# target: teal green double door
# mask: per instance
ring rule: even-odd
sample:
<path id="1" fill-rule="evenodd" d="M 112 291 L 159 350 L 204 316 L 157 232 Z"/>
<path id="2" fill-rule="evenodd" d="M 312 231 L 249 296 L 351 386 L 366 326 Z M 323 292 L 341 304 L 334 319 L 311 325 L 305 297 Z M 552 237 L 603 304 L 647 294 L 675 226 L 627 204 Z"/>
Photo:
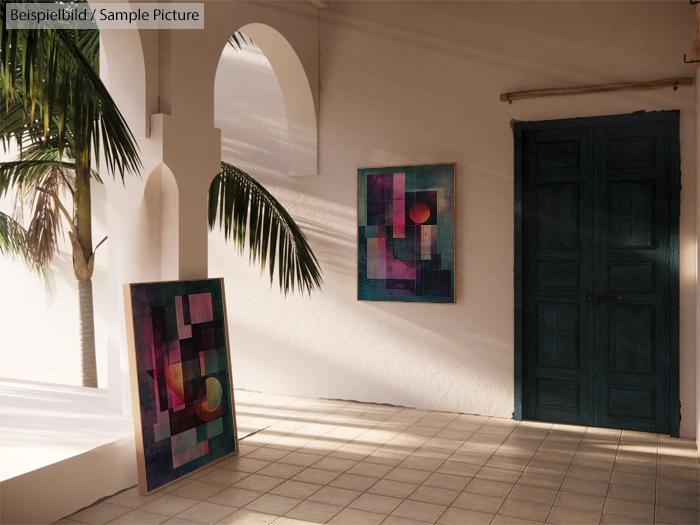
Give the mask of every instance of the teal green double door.
<path id="1" fill-rule="evenodd" d="M 680 188 L 678 112 L 654 112 L 619 116 L 515 123 L 515 418 L 645 431 L 679 435 L 678 353 L 679 214 Z"/>

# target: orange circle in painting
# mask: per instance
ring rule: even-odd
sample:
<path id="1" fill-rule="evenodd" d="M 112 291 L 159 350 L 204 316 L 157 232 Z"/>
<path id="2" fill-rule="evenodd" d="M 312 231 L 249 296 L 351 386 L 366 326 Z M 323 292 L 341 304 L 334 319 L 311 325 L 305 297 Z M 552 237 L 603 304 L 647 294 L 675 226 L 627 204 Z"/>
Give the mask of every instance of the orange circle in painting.
<path id="1" fill-rule="evenodd" d="M 422 203 L 417 203 L 413 205 L 409 211 L 409 215 L 412 221 L 417 224 L 421 224 L 425 222 L 429 219 L 430 215 L 430 208 L 426 204 Z"/>

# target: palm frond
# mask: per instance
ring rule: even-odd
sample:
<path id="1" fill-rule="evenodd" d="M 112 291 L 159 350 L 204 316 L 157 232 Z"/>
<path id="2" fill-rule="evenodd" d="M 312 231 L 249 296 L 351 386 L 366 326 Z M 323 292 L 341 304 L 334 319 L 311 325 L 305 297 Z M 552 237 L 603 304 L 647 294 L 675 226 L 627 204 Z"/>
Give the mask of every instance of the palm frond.
<path id="1" fill-rule="evenodd" d="M 308 293 L 321 286 L 322 280 L 320 268 L 303 232 L 282 205 L 261 185 L 245 172 L 227 163 L 222 162 L 222 172 L 214 178 L 209 190 L 208 219 L 210 229 L 217 225 L 222 229 L 226 240 L 232 239 L 242 254 L 248 240 L 249 256 L 249 263 L 260 263 L 262 272 L 268 265 L 271 284 L 273 282 L 276 268 L 280 288 L 285 294 L 296 289 Z"/>
<path id="2" fill-rule="evenodd" d="M 20 224 L 7 214 L 0 212 L 0 255 L 16 260 L 21 261 L 28 269 L 42 273 L 42 268 L 27 246 L 27 232 Z"/>
<path id="3" fill-rule="evenodd" d="M 57 168 L 53 168 L 46 175 L 40 184 L 36 186 L 31 207 L 33 211 L 26 237 L 27 247 L 39 264 L 46 265 L 51 262 L 53 256 L 58 250 L 58 239 L 62 232 L 62 220 L 59 208 L 54 198 L 47 191 L 54 195 L 58 195 L 61 184 L 61 179 Z"/>
<path id="4" fill-rule="evenodd" d="M 228 39 L 228 44 L 235 49 L 242 50 L 242 44 L 253 44 L 252 40 L 239 31 L 237 31 Z"/>
<path id="5" fill-rule="evenodd" d="M 99 32 L 95 30 L 80 31 L 8 29 L 4 21 L 7 0 L 0 0 L 0 17 L 2 24 L 0 36 L 0 99 L 4 108 L 0 136 L 5 144 L 12 138 L 23 144 L 36 139 L 39 132 L 45 141 L 52 139 L 62 156 L 66 147 L 72 147 L 72 156 L 82 172 L 87 173 L 93 150 L 97 161 L 103 156 L 108 169 L 123 179 L 126 172 L 138 175 L 141 165 L 136 141 L 119 109 L 96 72 L 99 61 Z M 25 3 L 36 3 L 32 0 L 24 0 Z"/>

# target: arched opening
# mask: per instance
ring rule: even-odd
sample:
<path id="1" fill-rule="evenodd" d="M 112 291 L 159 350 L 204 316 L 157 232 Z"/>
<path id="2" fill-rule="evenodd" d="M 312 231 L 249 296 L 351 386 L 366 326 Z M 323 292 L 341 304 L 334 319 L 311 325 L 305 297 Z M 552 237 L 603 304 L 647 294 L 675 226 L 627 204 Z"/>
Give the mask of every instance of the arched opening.
<path id="1" fill-rule="evenodd" d="M 148 235 L 153 246 L 151 250 L 154 267 L 152 269 L 154 273 L 158 275 L 160 280 L 177 280 L 179 276 L 179 253 L 178 249 L 179 241 L 178 213 L 179 207 L 178 198 L 178 187 L 174 175 L 167 165 L 161 163 L 152 171 L 147 180 L 144 190 L 144 200 L 146 216 L 146 224 L 149 230 Z"/>
<path id="2" fill-rule="evenodd" d="M 215 125 L 221 129 L 223 137 L 237 127 L 255 130 L 257 140 L 265 135 L 268 140 L 260 143 L 256 147 L 273 146 L 270 154 L 277 158 L 276 165 L 292 176 L 318 175 L 318 142 L 317 113 L 307 75 L 297 54 L 283 35 L 268 25 L 251 22 L 238 31 L 250 39 L 239 50 L 227 45 L 222 53 L 217 70 L 215 84 Z M 240 145 L 224 144 L 222 154 L 226 157 L 227 150 L 250 156 L 250 151 L 240 151 Z M 282 159 L 286 159 L 286 165 L 281 164 Z"/>

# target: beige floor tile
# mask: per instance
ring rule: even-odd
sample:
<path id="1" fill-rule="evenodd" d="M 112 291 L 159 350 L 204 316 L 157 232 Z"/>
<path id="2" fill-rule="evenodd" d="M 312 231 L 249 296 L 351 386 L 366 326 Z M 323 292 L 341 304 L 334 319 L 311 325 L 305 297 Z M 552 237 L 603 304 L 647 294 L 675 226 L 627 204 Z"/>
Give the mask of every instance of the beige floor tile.
<path id="1" fill-rule="evenodd" d="M 567 476 L 562 485 L 561 490 L 562 490 L 579 494 L 587 494 L 595 496 L 605 496 L 607 493 L 609 485 L 607 481 L 594 481 L 576 478 Z"/>
<path id="2" fill-rule="evenodd" d="M 651 488 L 636 487 L 629 485 L 610 484 L 606 497 L 616 499 L 655 504 L 655 490 Z"/>
<path id="3" fill-rule="evenodd" d="M 116 495 L 106 500 L 106 503 L 131 508 L 137 508 L 164 495 L 158 492 L 147 495 L 140 495 L 138 491 L 138 487 L 133 487 Z"/>
<path id="4" fill-rule="evenodd" d="M 461 441 L 465 441 L 471 436 L 473 432 L 466 431 L 462 430 L 456 430 L 453 428 L 449 428 L 447 427 L 436 434 L 435 437 L 441 439 L 447 439 Z"/>
<path id="5" fill-rule="evenodd" d="M 270 490 L 283 482 L 283 479 L 269 476 L 265 476 L 258 474 L 251 474 L 251 475 L 236 483 L 233 487 L 252 491 L 265 492 Z"/>
<path id="6" fill-rule="evenodd" d="M 287 480 L 270 491 L 270 493 L 294 498 L 305 499 L 323 487 L 322 485 L 311 484 L 292 480 Z"/>
<path id="7" fill-rule="evenodd" d="M 238 507 L 243 507 L 263 494 L 262 492 L 252 491 L 235 487 L 229 487 L 206 500 L 209 502 Z"/>
<path id="8" fill-rule="evenodd" d="M 437 522 L 439 525 L 463 525 L 467 524 L 472 525 L 489 524 L 494 517 L 494 515 L 492 514 L 454 507 L 450 507 L 441 515 Z"/>
<path id="9" fill-rule="evenodd" d="M 657 470 L 657 476 L 692 481 L 697 481 L 700 479 L 700 470 L 697 468 L 685 468 L 673 466 L 669 466 L 659 463 Z M 688 464 L 692 464 L 689 461 Z M 695 464 L 697 464 L 696 460 Z"/>
<path id="10" fill-rule="evenodd" d="M 509 495 L 509 499 L 513 499 L 549 505 L 552 505 L 557 495 L 557 490 L 553 489 L 534 487 L 517 483 Z"/>
<path id="11" fill-rule="evenodd" d="M 110 522 L 110 524 L 121 525 L 158 525 L 168 520 L 167 516 L 136 509 L 121 516 Z"/>
<path id="12" fill-rule="evenodd" d="M 531 473 L 526 471 L 521 476 L 518 481 L 519 484 L 543 488 L 554 489 L 559 489 L 563 482 L 563 474 L 553 474 Z"/>
<path id="13" fill-rule="evenodd" d="M 529 461 L 528 459 L 497 455 L 494 455 L 486 462 L 485 467 L 490 467 L 515 471 L 521 472 L 524 471 Z"/>
<path id="14" fill-rule="evenodd" d="M 633 518 L 648 519 L 654 519 L 654 505 L 652 504 L 621 500 L 612 498 L 607 498 L 605 502 L 604 513 Z"/>
<path id="15" fill-rule="evenodd" d="M 655 476 L 656 474 L 656 463 L 648 464 L 643 464 L 635 462 L 619 461 L 620 460 L 614 462 L 614 470 L 623 472 Z"/>
<path id="16" fill-rule="evenodd" d="M 246 472 L 232 470 L 223 468 L 219 468 L 200 477 L 198 481 L 223 485 L 225 486 L 229 486 L 243 479 L 250 474 Z"/>
<path id="17" fill-rule="evenodd" d="M 681 508 L 691 510 L 700 510 L 700 498 L 696 495 L 684 494 L 675 492 L 663 491 L 658 491 L 656 503 L 664 506 Z"/>
<path id="18" fill-rule="evenodd" d="M 486 479 L 495 481 L 499 481 L 511 483 L 515 483 L 521 474 L 521 471 L 490 467 L 486 464 L 474 477 L 477 479 Z"/>
<path id="19" fill-rule="evenodd" d="M 418 486 L 417 484 L 409 483 L 386 479 L 381 479 L 367 489 L 367 492 L 382 495 L 403 498 L 407 498 Z"/>
<path id="20" fill-rule="evenodd" d="M 553 523 L 559 525 L 589 525 L 598 524 L 600 520 L 601 514 L 594 512 L 555 506 L 552 509 L 547 519 L 547 523 Z"/>
<path id="21" fill-rule="evenodd" d="M 403 499 L 375 494 L 368 493 L 364 493 L 348 505 L 348 507 L 387 515 L 391 513 L 395 509 L 404 501 Z"/>
<path id="22" fill-rule="evenodd" d="M 286 517 L 283 516 L 276 519 L 272 524 L 275 525 L 318 525 L 313 522 Z"/>
<path id="23" fill-rule="evenodd" d="M 430 475 L 423 483 L 424 485 L 461 491 L 471 482 L 472 478 L 441 473 L 436 472 Z"/>
<path id="24" fill-rule="evenodd" d="M 324 485 L 329 483 L 333 480 L 338 477 L 340 473 L 336 472 L 309 467 L 293 477 L 294 480 L 299 481 L 316 484 L 320 484 Z"/>
<path id="25" fill-rule="evenodd" d="M 251 458 L 246 456 L 234 460 L 228 463 L 222 463 L 222 468 L 244 472 L 253 473 L 263 468 L 271 463 L 270 461 L 264 461 Z"/>
<path id="26" fill-rule="evenodd" d="M 268 525 L 278 518 L 278 516 L 258 512 L 245 509 L 239 509 L 230 514 L 217 523 L 216 525 Z"/>
<path id="27" fill-rule="evenodd" d="M 492 457 L 491 454 L 478 453 L 473 451 L 463 450 L 457 450 L 447 461 L 454 461 L 468 464 L 473 465 L 482 466 Z"/>
<path id="28" fill-rule="evenodd" d="M 503 497 L 492 496 L 468 492 L 464 491 L 450 504 L 454 507 L 462 508 L 493 514 L 495 514 L 506 499 Z"/>
<path id="29" fill-rule="evenodd" d="M 388 465 L 394 467 L 398 465 L 408 457 L 408 452 L 392 446 L 387 445 L 385 449 L 379 449 L 362 460 L 369 463 L 376 463 L 384 465 Z"/>
<path id="30" fill-rule="evenodd" d="M 255 473 L 256 474 L 280 478 L 288 479 L 294 476 L 306 468 L 302 466 L 279 463 L 273 463 Z"/>
<path id="31" fill-rule="evenodd" d="M 364 462 L 360 462 L 348 470 L 347 473 L 371 477 L 380 478 L 392 470 L 391 465 L 386 465 Z"/>
<path id="32" fill-rule="evenodd" d="M 200 525 L 196 522 L 175 517 L 171 517 L 166 519 L 161 525 Z M 236 509 L 231 509 L 234 510 Z"/>
<path id="33" fill-rule="evenodd" d="M 430 476 L 429 472 L 413 469 L 408 469 L 400 467 L 396 467 L 387 473 L 384 477 L 384 479 L 419 484 L 425 481 Z"/>
<path id="34" fill-rule="evenodd" d="M 509 483 L 477 479 L 473 479 L 467 486 L 465 490 L 469 492 L 489 495 L 503 497 L 507 496 L 512 489 L 514 485 Z"/>
<path id="35" fill-rule="evenodd" d="M 342 507 L 347 505 L 359 496 L 362 492 L 336 487 L 324 487 L 308 498 L 310 502 L 313 501 Z"/>
<path id="36" fill-rule="evenodd" d="M 661 477 L 657 477 L 657 489 L 660 490 L 689 494 L 700 495 L 700 483 L 696 481 L 691 481 L 667 478 Z"/>
<path id="37" fill-rule="evenodd" d="M 410 500 L 406 500 L 391 513 L 394 515 L 414 519 L 421 521 L 435 522 L 443 513 L 447 508 L 447 506 Z"/>
<path id="38" fill-rule="evenodd" d="M 358 463 L 356 461 L 343 459 L 339 458 L 325 457 L 324 458 L 313 464 L 313 468 L 342 472 L 346 471 Z"/>
<path id="39" fill-rule="evenodd" d="M 224 489 L 223 485 L 196 480 L 171 492 L 170 494 L 199 500 L 203 500 L 208 498 L 220 491 Z M 243 479 L 248 479 L 249 476 Z"/>
<path id="40" fill-rule="evenodd" d="M 567 477 L 600 482 L 609 482 L 611 477 L 611 471 L 607 470 L 590 468 L 579 466 L 572 466 L 567 473 Z"/>
<path id="41" fill-rule="evenodd" d="M 399 467 L 412 469 L 423 470 L 433 472 L 444 463 L 445 459 L 439 458 L 440 459 L 433 458 L 421 457 L 414 454 L 407 458 L 398 465 Z"/>
<path id="42" fill-rule="evenodd" d="M 122 515 L 132 510 L 132 509 L 107 503 L 99 503 L 99 504 L 89 507 L 70 516 L 68 518 L 79 522 L 97 525 L 101 525 L 113 520 Z"/>
<path id="43" fill-rule="evenodd" d="M 426 485 L 422 485 L 415 490 L 409 497 L 409 499 L 443 505 L 450 505 L 461 492 L 457 490 L 441 488 Z"/>
<path id="44" fill-rule="evenodd" d="M 518 500 L 507 498 L 498 511 L 499 514 L 542 522 L 546 520 L 551 508 L 549 505 L 541 504 Z"/>
<path id="45" fill-rule="evenodd" d="M 198 501 L 194 499 L 177 496 L 171 494 L 167 494 L 138 508 L 141 510 L 169 516 L 175 516 L 198 503 Z"/>
<path id="46" fill-rule="evenodd" d="M 219 521 L 237 510 L 237 508 L 225 505 L 217 504 L 209 502 L 201 502 L 189 508 L 176 516 L 178 518 L 211 525 Z"/>
<path id="47" fill-rule="evenodd" d="M 436 471 L 442 473 L 456 475 L 466 477 L 472 477 L 483 467 L 480 465 L 471 464 L 458 461 L 447 460 L 441 464 Z"/>
<path id="48" fill-rule="evenodd" d="M 526 472 L 533 473 L 540 473 L 548 475 L 559 474 L 563 478 L 569 468 L 568 466 L 560 463 L 555 463 L 539 460 L 532 459 L 529 463 L 525 470 Z"/>
<path id="49" fill-rule="evenodd" d="M 397 516 L 388 516 L 385 520 L 381 522 L 381 525 L 433 525 L 428 522 L 419 521 Z"/>
<path id="50" fill-rule="evenodd" d="M 280 459 L 289 454 L 289 452 L 273 448 L 263 447 L 248 454 L 246 457 L 249 458 L 266 461 L 276 461 Z"/>
<path id="51" fill-rule="evenodd" d="M 638 518 L 631 518 L 627 517 L 608 514 L 603 513 L 600 523 L 603 525 L 651 525 L 655 522 L 652 520 L 645 520 Z"/>
<path id="52" fill-rule="evenodd" d="M 277 461 L 281 463 L 296 465 L 304 467 L 308 467 L 315 463 L 324 458 L 324 456 L 310 454 L 306 453 L 298 452 L 293 452 L 285 456 Z"/>
<path id="53" fill-rule="evenodd" d="M 302 499 L 293 498 L 285 496 L 267 493 L 261 496 L 245 506 L 246 509 L 256 511 L 280 515 L 284 514 L 301 503 Z"/>
<path id="54" fill-rule="evenodd" d="M 532 520 L 511 516 L 501 514 L 497 514 L 490 523 L 493 525 L 542 525 L 544 522 Z"/>
<path id="55" fill-rule="evenodd" d="M 304 501 L 286 513 L 285 516 L 314 523 L 325 523 L 340 511 L 342 510 L 342 507 L 315 502 L 308 501 Z"/>
<path id="56" fill-rule="evenodd" d="M 331 487 L 332 486 L 354 490 L 362 491 L 366 490 L 377 482 L 377 479 L 370 477 L 344 473 L 337 477 L 337 478 L 330 482 Z"/>
<path id="57" fill-rule="evenodd" d="M 656 508 L 656 523 L 683 525 L 697 525 L 700 521 L 700 514 L 698 511 L 658 505 Z"/>
<path id="58" fill-rule="evenodd" d="M 561 490 L 558 495 L 554 505 L 558 506 L 590 511 L 598 513 L 601 513 L 605 502 L 605 497 L 562 491 Z"/>
<path id="59" fill-rule="evenodd" d="M 613 470 L 613 471 L 610 483 L 617 484 L 627 485 L 644 488 L 654 488 L 656 482 L 655 477 L 646 475 L 629 473 Z"/>
<path id="60" fill-rule="evenodd" d="M 369 512 L 357 509 L 346 508 L 329 520 L 328 523 L 332 525 L 378 525 L 386 519 L 387 515 Z"/>

